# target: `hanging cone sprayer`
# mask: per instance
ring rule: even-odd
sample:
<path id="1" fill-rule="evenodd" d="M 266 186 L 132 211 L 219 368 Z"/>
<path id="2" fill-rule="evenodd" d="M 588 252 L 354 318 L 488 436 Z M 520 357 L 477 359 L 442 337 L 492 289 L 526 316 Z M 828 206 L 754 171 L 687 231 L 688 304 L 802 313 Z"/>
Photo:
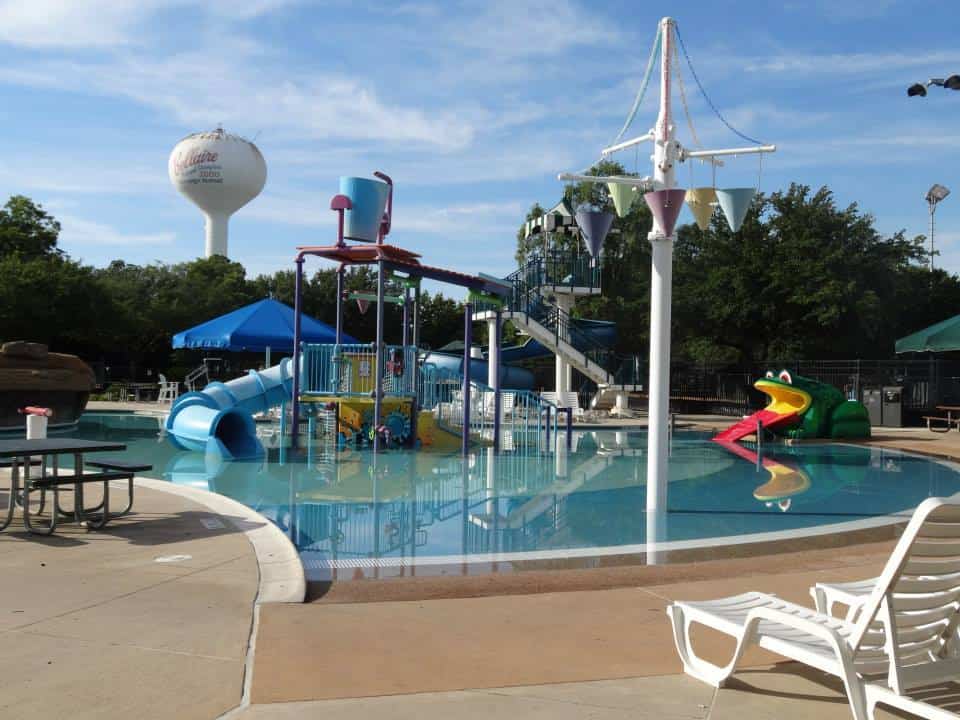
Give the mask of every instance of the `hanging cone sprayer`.
<path id="1" fill-rule="evenodd" d="M 738 188 L 716 189 L 716 196 L 722 211 L 733 232 L 739 231 L 756 194 L 755 188 Z"/>
<path id="2" fill-rule="evenodd" d="M 612 213 L 594 208 L 588 205 L 582 205 L 577 208 L 575 215 L 577 223 L 586 242 L 587 248 L 592 258 L 599 257 L 602 245 L 612 225 L 614 218 Z"/>
<path id="3" fill-rule="evenodd" d="M 617 216 L 621 218 L 625 217 L 629 212 L 633 204 L 636 200 L 639 194 L 636 187 L 612 182 L 607 184 L 608 190 L 615 207 Z"/>
<path id="4" fill-rule="evenodd" d="M 662 231 L 665 236 L 672 236 L 675 228 L 676 222 L 682 209 L 686 191 L 682 189 L 675 188 L 673 189 L 659 190 L 646 193 L 644 198 L 650 208 L 656 222 L 656 226 Z"/>
<path id="5" fill-rule="evenodd" d="M 685 200 L 695 219 L 696 223 L 700 230 L 705 231 L 709 228 L 714 209 L 713 204 L 717 202 L 716 190 L 712 187 L 700 187 L 698 188 L 692 188 L 686 191 Z"/>

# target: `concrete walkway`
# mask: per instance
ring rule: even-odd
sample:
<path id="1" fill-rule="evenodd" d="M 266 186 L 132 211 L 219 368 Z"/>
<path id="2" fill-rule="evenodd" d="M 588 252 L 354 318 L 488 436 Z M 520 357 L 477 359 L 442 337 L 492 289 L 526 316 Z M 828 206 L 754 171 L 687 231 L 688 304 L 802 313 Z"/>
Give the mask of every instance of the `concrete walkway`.
<path id="1" fill-rule="evenodd" d="M 134 515 L 111 522 L 104 530 L 93 532 L 65 522 L 51 538 L 31 537 L 16 523 L 0 534 L 0 714 L 5 718 L 173 718 L 213 718 L 240 704 L 245 662 L 258 582 L 257 560 L 251 545 L 229 516 L 215 514 L 201 504 L 170 493 L 138 488 Z M 0 490 L 0 503 L 6 508 L 6 490 Z"/>
<path id="2" fill-rule="evenodd" d="M 492 717 L 556 720 L 707 720 L 800 720 L 815 717 L 819 720 L 849 720 L 851 714 L 840 684 L 794 664 L 763 666 L 742 671 L 723 689 L 719 690 L 682 675 L 661 676 L 578 683 L 556 684 L 313 702 L 298 702 L 251 706 L 232 717 L 248 720 L 381 720 L 386 716 L 394 720 L 485 720 Z M 885 720 L 895 717 L 881 710 L 876 716 Z"/>

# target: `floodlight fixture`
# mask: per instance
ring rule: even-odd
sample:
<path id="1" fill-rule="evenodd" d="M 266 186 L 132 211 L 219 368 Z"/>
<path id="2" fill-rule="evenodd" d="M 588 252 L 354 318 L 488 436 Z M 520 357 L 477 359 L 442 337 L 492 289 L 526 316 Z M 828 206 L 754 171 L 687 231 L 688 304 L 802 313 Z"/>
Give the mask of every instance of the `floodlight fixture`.
<path id="1" fill-rule="evenodd" d="M 934 241 L 934 232 L 935 228 L 934 221 L 934 215 L 937 204 L 943 200 L 950 194 L 950 190 L 946 187 L 940 184 L 934 184 L 928 191 L 925 197 L 928 204 L 929 212 L 929 223 L 930 229 L 929 233 L 930 243 L 930 252 L 929 265 L 931 272 L 933 269 Z"/>
<path id="2" fill-rule="evenodd" d="M 931 78 L 925 83 L 914 83 L 907 88 L 907 94 L 911 97 L 917 96 L 924 97 L 927 95 L 927 88 L 931 85 L 953 90 L 960 90 L 960 75 L 955 74 L 947 77 L 946 79 L 942 78 Z"/>
<path id="3" fill-rule="evenodd" d="M 935 205 L 944 199 L 950 194 L 950 190 L 946 187 L 940 184 L 934 184 L 928 191 L 925 198 L 930 205 Z"/>

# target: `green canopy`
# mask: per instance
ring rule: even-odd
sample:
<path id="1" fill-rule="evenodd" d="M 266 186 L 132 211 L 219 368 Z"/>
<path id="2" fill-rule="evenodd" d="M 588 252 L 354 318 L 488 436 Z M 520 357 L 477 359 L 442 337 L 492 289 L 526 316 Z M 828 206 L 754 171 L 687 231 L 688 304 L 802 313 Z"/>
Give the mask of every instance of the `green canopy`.
<path id="1" fill-rule="evenodd" d="M 926 328 L 896 341 L 895 350 L 897 354 L 909 352 L 939 352 L 960 351 L 960 314 Z"/>

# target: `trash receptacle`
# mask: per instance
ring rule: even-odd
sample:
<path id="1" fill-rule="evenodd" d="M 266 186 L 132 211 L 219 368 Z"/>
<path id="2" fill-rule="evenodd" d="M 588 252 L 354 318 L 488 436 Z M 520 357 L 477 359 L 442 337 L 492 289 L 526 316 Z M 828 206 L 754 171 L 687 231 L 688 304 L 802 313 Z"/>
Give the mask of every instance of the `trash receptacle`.
<path id="1" fill-rule="evenodd" d="M 886 427 L 902 427 L 902 404 L 903 386 L 887 386 L 883 387 L 882 410 L 882 425 Z"/>
<path id="2" fill-rule="evenodd" d="M 863 403 L 867 408 L 871 426 L 881 426 L 883 418 L 882 413 L 882 390 L 875 388 L 863 389 Z"/>

